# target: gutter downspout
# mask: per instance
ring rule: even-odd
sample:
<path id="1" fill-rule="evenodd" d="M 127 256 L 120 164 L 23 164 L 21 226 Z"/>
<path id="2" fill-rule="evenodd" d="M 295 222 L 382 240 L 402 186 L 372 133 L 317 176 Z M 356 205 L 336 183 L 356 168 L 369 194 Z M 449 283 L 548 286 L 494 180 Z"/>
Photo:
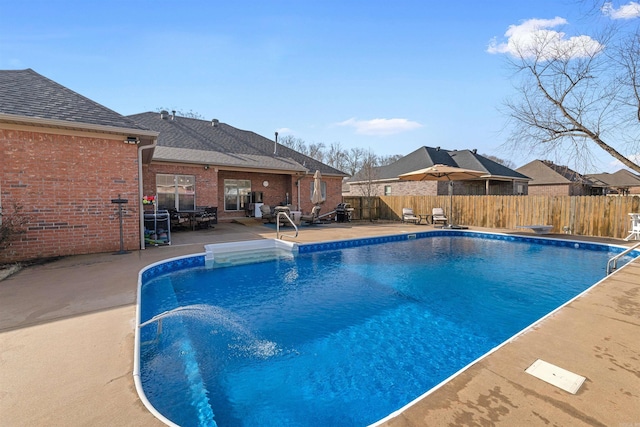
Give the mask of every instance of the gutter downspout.
<path id="1" fill-rule="evenodd" d="M 297 188 L 297 211 L 301 211 L 301 198 L 300 182 L 304 177 L 309 175 L 309 170 L 308 170 L 302 174 L 296 174 L 297 176 L 296 184 Z"/>
<path id="2" fill-rule="evenodd" d="M 142 146 L 138 148 L 138 165 L 139 187 L 139 195 L 138 199 L 139 209 L 139 222 L 140 244 L 140 248 L 144 250 L 146 248 L 145 244 L 144 231 L 144 207 L 142 206 L 143 188 L 143 182 L 142 159 L 142 150 L 151 149 L 155 148 L 157 145 L 157 138 L 154 138 L 151 145 Z"/>
<path id="3" fill-rule="evenodd" d="M 297 193 L 297 210 L 300 211 L 301 209 L 300 203 L 301 204 L 300 196 L 301 198 L 300 182 L 303 177 L 304 176 L 299 176 L 297 180 L 296 179 Z"/>

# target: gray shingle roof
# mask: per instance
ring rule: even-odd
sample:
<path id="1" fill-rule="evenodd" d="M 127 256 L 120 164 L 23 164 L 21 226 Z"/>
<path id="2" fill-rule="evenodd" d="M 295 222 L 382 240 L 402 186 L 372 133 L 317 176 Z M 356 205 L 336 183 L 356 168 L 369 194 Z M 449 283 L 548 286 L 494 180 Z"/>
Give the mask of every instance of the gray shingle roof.
<path id="1" fill-rule="evenodd" d="M 279 170 L 306 172 L 306 168 L 291 159 L 248 154 L 234 154 L 215 151 L 201 150 L 159 146 L 155 148 L 153 159 L 157 160 L 174 161 L 188 163 L 193 163 L 222 166 L 227 166 L 235 168 L 255 168 Z"/>
<path id="2" fill-rule="evenodd" d="M 614 187 L 635 187 L 640 186 L 640 177 L 625 169 L 621 169 L 614 173 L 591 174 L 586 176 L 588 179 L 602 182 L 604 185 Z"/>
<path id="3" fill-rule="evenodd" d="M 533 179 L 529 184 L 530 185 L 571 184 L 569 183 L 586 184 L 591 184 L 591 182 L 578 173 L 565 166 L 557 165 L 550 161 L 542 160 L 535 160 L 517 169 L 516 170 L 529 176 Z"/>
<path id="4" fill-rule="evenodd" d="M 429 147 L 423 146 L 393 163 L 392 164 L 376 168 L 376 176 L 378 180 L 382 180 L 397 179 L 399 175 L 435 165 L 440 164 L 485 172 L 490 177 L 501 177 L 522 180 L 527 180 L 528 177 L 507 167 L 480 155 L 473 151 L 469 150 L 444 150 L 437 147 Z M 358 174 L 348 181 L 355 182 L 359 181 Z"/>
<path id="5" fill-rule="evenodd" d="M 76 127 L 83 125 L 95 125 L 145 131 L 149 130 L 134 121 L 87 98 L 37 73 L 31 69 L 23 70 L 0 70 L 0 114 L 5 114 L 33 118 L 68 122 Z"/>
<path id="6" fill-rule="evenodd" d="M 320 170 L 322 174 L 331 175 L 347 176 L 347 174 L 282 145 L 278 144 L 275 156 L 274 153 L 274 141 L 250 131 L 241 130 L 227 124 L 219 122 L 214 126 L 212 121 L 177 116 L 173 119 L 168 114 L 163 119 L 160 113 L 148 112 L 128 116 L 133 120 L 149 128 L 159 132 L 158 145 L 154 153 L 154 160 L 175 161 L 235 167 L 295 171 L 311 171 Z"/>

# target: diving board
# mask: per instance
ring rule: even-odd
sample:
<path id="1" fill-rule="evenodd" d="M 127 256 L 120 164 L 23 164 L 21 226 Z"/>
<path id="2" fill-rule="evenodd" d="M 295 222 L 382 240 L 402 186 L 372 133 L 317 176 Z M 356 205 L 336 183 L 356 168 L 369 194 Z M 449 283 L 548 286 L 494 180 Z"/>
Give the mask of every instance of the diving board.
<path id="1" fill-rule="evenodd" d="M 531 229 L 534 233 L 539 234 L 547 234 L 553 229 L 553 225 L 525 225 L 521 226 L 517 226 L 516 228 L 526 228 Z"/>

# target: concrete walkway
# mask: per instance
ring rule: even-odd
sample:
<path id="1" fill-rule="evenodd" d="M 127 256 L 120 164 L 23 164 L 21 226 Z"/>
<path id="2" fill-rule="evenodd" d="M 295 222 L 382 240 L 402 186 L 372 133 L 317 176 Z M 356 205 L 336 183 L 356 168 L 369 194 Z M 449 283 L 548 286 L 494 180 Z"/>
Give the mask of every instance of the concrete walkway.
<path id="1" fill-rule="evenodd" d="M 204 244 L 239 240 L 272 238 L 276 233 L 266 227 L 225 223 L 204 231 L 173 233 L 171 246 L 157 247 L 122 255 L 102 254 L 70 257 L 51 263 L 28 268 L 0 281 L 0 425 L 5 426 L 144 426 L 163 425 L 151 415 L 138 399 L 132 376 L 137 275 L 140 269 L 156 261 L 185 254 L 202 253 Z M 640 421 L 640 261 L 611 276 L 598 286 L 527 333 L 507 344 L 404 412 L 386 422 L 387 426 L 464 425 L 573 425 L 639 427 Z M 301 229 L 298 242 L 309 242 L 430 230 L 430 226 L 399 224 L 359 224 L 352 223 Z M 566 393 L 523 372 L 538 357 L 588 378 L 576 396 Z"/>

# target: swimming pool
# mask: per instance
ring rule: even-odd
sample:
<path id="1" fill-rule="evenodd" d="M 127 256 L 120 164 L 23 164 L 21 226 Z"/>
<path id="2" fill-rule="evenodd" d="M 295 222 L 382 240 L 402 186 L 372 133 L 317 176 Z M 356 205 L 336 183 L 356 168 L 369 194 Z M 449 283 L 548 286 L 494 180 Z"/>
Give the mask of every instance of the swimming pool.
<path id="1" fill-rule="evenodd" d="M 140 376 L 145 397 L 166 417 L 182 425 L 229 425 L 367 425 L 393 412 L 601 279 L 609 257 L 621 249 L 583 243 L 466 232 L 439 231 L 397 236 L 299 246 L 300 255 L 294 260 L 281 260 L 212 270 L 204 267 L 204 256 L 181 258 L 147 268 L 141 274 L 139 329 Z M 161 322 L 149 320 L 161 313 L 166 313 Z"/>

